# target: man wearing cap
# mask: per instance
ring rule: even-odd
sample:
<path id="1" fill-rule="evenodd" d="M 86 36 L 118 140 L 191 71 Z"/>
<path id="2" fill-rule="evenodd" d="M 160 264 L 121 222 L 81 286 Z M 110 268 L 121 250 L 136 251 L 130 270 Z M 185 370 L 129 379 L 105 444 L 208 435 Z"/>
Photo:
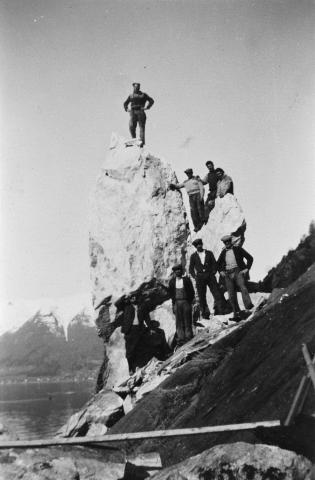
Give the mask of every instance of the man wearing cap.
<path id="1" fill-rule="evenodd" d="M 205 202 L 205 221 L 207 222 L 209 215 L 211 211 L 214 207 L 215 205 L 215 201 L 217 190 L 217 183 L 218 179 L 215 171 L 213 162 L 209 160 L 205 164 L 208 169 L 208 172 L 206 176 L 202 179 L 202 183 L 205 185 L 209 184 L 209 190 L 207 198 Z"/>
<path id="2" fill-rule="evenodd" d="M 176 323 L 177 345 L 180 346 L 187 342 L 193 337 L 192 324 L 192 304 L 195 297 L 195 293 L 193 285 L 189 277 L 183 275 L 183 270 L 182 265 L 177 265 L 173 267 L 175 275 L 169 282 L 169 291 L 176 319 Z"/>
<path id="3" fill-rule="evenodd" d="M 199 231 L 202 227 L 204 223 L 204 206 L 202 194 L 203 190 L 203 184 L 200 177 L 194 176 L 192 168 L 187 168 L 185 172 L 188 178 L 184 182 L 175 184 L 171 183 L 170 185 L 170 189 L 173 190 L 177 189 L 178 190 L 184 187 L 186 189 L 189 199 L 192 220 L 194 227 L 195 232 Z"/>
<path id="4" fill-rule="evenodd" d="M 217 188 L 216 197 L 220 197 L 221 198 L 225 196 L 228 193 L 234 194 L 234 188 L 232 178 L 227 175 L 221 167 L 215 169 L 215 171 L 217 178 Z"/>
<path id="5" fill-rule="evenodd" d="M 132 138 L 136 138 L 136 129 L 138 123 L 139 125 L 140 135 L 140 139 L 143 146 L 145 143 L 145 132 L 146 116 L 145 111 L 151 108 L 155 101 L 145 93 L 140 91 L 140 83 L 133 83 L 133 93 L 129 95 L 123 105 L 126 112 L 130 103 L 129 113 L 130 111 L 129 130 Z"/>
<path id="6" fill-rule="evenodd" d="M 225 245 L 219 257 L 217 264 L 220 275 L 224 278 L 229 298 L 234 314 L 233 320 L 238 321 L 241 319 L 239 306 L 237 300 L 237 288 L 240 289 L 244 305 L 247 311 L 254 307 L 253 306 L 250 296 L 245 283 L 249 276 L 249 271 L 253 262 L 253 257 L 241 247 L 232 245 L 232 235 L 225 235 L 221 240 Z"/>
<path id="7" fill-rule="evenodd" d="M 202 318 L 210 319 L 210 313 L 206 298 L 207 285 L 208 286 L 213 297 L 216 307 L 217 314 L 225 314 L 224 303 L 225 303 L 223 299 L 215 276 L 217 269 L 216 261 L 212 252 L 203 248 L 203 243 L 202 239 L 197 239 L 192 242 L 197 251 L 191 255 L 190 259 L 189 274 L 195 279 L 199 300 Z"/>

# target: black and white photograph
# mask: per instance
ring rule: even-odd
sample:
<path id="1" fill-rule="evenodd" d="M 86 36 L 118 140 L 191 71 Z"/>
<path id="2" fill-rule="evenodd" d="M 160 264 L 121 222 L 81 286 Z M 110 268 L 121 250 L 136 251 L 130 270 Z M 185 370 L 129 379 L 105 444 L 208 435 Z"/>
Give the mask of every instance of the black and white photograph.
<path id="1" fill-rule="evenodd" d="M 0 193 L 0 480 L 315 480 L 315 0 L 0 0 Z"/>

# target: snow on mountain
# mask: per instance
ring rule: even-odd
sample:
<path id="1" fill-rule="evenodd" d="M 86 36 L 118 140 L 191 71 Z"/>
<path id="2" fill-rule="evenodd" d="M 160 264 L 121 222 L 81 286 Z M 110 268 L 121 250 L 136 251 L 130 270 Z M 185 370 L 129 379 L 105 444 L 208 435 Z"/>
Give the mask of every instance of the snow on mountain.
<path id="1" fill-rule="evenodd" d="M 92 305 L 91 296 L 89 293 L 85 293 L 54 299 L 49 298 L 29 299 L 19 299 L 11 300 L 0 298 L 0 336 L 8 331 L 13 332 L 20 328 L 28 320 L 38 313 L 49 321 L 53 322 L 54 317 L 57 321 L 59 326 L 63 328 L 66 335 L 67 333 L 67 328 L 72 319 L 79 314 L 84 315 L 84 322 L 87 326 L 87 317 L 89 320 L 89 325 L 94 327 L 95 311 Z M 52 324 L 51 328 L 56 328 Z"/>

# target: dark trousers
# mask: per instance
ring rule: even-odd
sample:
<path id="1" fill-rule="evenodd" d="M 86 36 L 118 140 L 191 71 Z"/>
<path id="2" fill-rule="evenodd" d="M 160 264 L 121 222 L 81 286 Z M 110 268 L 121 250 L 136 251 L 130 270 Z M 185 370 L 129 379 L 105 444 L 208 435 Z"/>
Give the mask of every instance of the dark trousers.
<path id="1" fill-rule="evenodd" d="M 129 331 L 127 335 L 126 333 L 125 336 L 126 360 L 127 358 L 129 368 L 129 372 L 132 373 L 135 371 L 137 365 L 136 364 L 137 345 L 138 345 L 141 338 L 142 333 L 142 329 L 139 325 L 135 325 L 131 327 Z"/>
<path id="2" fill-rule="evenodd" d="M 253 307 L 250 296 L 247 289 L 244 276 L 241 272 L 240 268 L 236 268 L 229 272 L 225 272 L 225 279 L 226 287 L 228 292 L 229 300 L 231 304 L 234 314 L 239 312 L 240 310 L 237 299 L 237 286 L 241 292 L 242 297 L 245 308 L 249 309 Z"/>
<path id="3" fill-rule="evenodd" d="M 139 124 L 140 136 L 142 142 L 144 146 L 145 142 L 145 133 L 146 115 L 144 111 L 145 110 L 130 110 L 129 130 L 132 137 L 132 138 L 136 138 L 136 130 L 137 124 Z"/>
<path id="4" fill-rule="evenodd" d="M 177 343 L 179 346 L 182 345 L 188 341 L 193 337 L 192 326 L 192 307 L 190 303 L 186 300 L 176 300 L 174 307 L 175 309 L 176 325 Z"/>
<path id="5" fill-rule="evenodd" d="M 196 286 L 198 294 L 201 311 L 202 316 L 209 316 L 210 313 L 206 298 L 207 288 L 208 286 L 214 299 L 218 315 L 219 314 L 224 314 L 224 303 L 215 275 L 210 275 L 206 276 L 202 274 L 196 276 Z"/>
<path id="6" fill-rule="evenodd" d="M 196 193 L 196 194 L 189 195 L 189 200 L 192 220 L 195 230 L 200 230 L 204 222 L 204 202 L 202 198 L 201 197 L 200 193 Z"/>

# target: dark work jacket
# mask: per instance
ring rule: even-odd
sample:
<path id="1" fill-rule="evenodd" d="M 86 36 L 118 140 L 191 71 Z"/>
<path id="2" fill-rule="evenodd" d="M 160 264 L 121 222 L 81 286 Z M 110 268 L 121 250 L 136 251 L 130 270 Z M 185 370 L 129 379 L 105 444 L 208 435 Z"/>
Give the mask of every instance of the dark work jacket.
<path id="1" fill-rule="evenodd" d="M 205 262 L 206 263 L 202 264 L 200 257 L 197 251 L 192 254 L 190 258 L 190 262 L 189 271 L 190 275 L 194 278 L 197 276 L 201 276 L 206 277 L 210 275 L 215 275 L 217 271 L 217 267 L 215 258 L 212 252 L 208 250 L 205 250 Z"/>
<path id="2" fill-rule="evenodd" d="M 125 306 L 123 313 L 123 317 L 122 322 L 121 331 L 123 334 L 127 334 L 130 332 L 132 325 L 133 327 L 133 322 L 135 318 L 135 307 L 131 304 L 129 304 Z M 144 321 L 149 327 L 150 321 L 150 317 L 147 311 L 143 310 L 145 309 L 138 308 L 137 312 L 139 324 L 140 328 L 144 326 Z"/>
<path id="3" fill-rule="evenodd" d="M 253 262 L 253 257 L 246 251 L 241 247 L 235 246 L 231 248 L 233 249 L 237 265 L 241 270 L 248 269 L 248 271 L 251 267 Z M 225 271 L 226 267 L 225 256 L 227 250 L 228 249 L 224 248 L 221 253 L 218 259 L 217 264 L 218 272 Z M 245 258 L 246 262 L 245 264 L 244 260 Z"/>
<path id="4" fill-rule="evenodd" d="M 187 302 L 192 303 L 195 297 L 195 293 L 193 285 L 189 277 L 184 276 L 183 279 L 183 284 L 187 297 Z M 173 304 L 175 303 L 176 297 L 176 278 L 175 276 L 170 280 L 169 285 L 169 293 Z"/>
<path id="5" fill-rule="evenodd" d="M 154 104 L 154 100 L 145 93 L 140 91 L 139 92 L 130 94 L 126 100 L 123 105 L 126 111 L 130 102 L 131 106 L 131 109 L 138 109 L 145 106 L 146 102 L 148 102 L 148 108 L 149 108 Z"/>

